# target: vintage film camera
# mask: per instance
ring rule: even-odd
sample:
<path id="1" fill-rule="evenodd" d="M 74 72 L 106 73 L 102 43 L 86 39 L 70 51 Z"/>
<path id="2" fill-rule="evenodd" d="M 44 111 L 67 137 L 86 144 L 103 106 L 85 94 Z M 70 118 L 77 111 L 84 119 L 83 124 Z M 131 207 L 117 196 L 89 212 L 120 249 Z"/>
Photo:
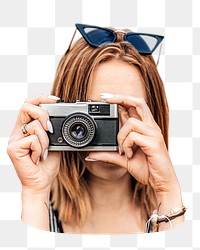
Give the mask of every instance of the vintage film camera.
<path id="1" fill-rule="evenodd" d="M 119 128 L 118 112 L 118 108 L 117 104 L 110 104 L 103 101 L 101 102 L 81 102 L 77 101 L 76 103 L 66 103 L 62 102 L 54 104 L 41 104 L 40 106 L 46 110 L 47 110 L 52 124 L 54 132 L 52 134 L 48 132 L 49 140 L 50 140 L 49 147 L 49 151 L 117 151 L 118 147 L 117 140 L 117 135 Z"/>

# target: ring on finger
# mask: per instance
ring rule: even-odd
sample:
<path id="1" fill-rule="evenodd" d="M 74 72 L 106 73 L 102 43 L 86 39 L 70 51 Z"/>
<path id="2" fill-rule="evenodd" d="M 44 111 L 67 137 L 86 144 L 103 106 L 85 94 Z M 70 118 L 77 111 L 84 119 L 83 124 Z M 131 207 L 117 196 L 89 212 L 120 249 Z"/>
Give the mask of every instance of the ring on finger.
<path id="1" fill-rule="evenodd" d="M 30 135 L 26 128 L 27 127 L 27 123 L 23 123 L 22 127 L 21 128 L 22 132 L 25 136 L 29 136 Z"/>

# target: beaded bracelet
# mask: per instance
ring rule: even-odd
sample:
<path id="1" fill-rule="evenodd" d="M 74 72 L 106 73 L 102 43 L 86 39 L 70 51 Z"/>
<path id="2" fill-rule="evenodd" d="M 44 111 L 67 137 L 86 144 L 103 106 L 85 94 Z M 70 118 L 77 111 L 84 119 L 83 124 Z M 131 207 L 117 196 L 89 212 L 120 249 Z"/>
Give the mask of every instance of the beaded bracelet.
<path id="1" fill-rule="evenodd" d="M 147 233 L 154 232 L 158 232 L 159 228 L 159 224 L 163 222 L 169 222 L 171 228 L 173 227 L 171 221 L 172 220 L 176 218 L 185 214 L 187 208 L 184 206 L 180 207 L 176 207 L 172 209 L 171 210 L 169 214 L 165 215 L 158 215 L 158 210 L 154 210 L 152 214 L 146 223 L 146 228 L 145 232 Z M 159 204 L 159 208 L 160 206 L 162 204 Z"/>

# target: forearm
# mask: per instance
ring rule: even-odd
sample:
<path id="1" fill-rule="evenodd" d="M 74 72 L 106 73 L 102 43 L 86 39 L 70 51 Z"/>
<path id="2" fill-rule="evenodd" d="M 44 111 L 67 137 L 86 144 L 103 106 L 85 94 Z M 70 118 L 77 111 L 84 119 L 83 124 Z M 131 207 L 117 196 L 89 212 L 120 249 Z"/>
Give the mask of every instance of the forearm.
<path id="1" fill-rule="evenodd" d="M 22 211 L 21 218 L 23 222 L 29 225 L 37 228 L 40 229 L 49 231 L 49 213 L 48 209 L 49 203 L 49 191 L 48 193 L 40 194 L 28 194 L 24 192 L 22 192 Z"/>

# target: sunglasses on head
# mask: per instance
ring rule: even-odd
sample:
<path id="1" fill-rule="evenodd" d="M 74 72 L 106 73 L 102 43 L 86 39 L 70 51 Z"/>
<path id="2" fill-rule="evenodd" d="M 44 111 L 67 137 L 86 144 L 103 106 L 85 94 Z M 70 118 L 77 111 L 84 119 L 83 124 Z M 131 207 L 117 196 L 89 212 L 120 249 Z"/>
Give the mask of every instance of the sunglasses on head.
<path id="1" fill-rule="evenodd" d="M 75 25 L 83 37 L 91 47 L 100 47 L 104 45 L 109 43 L 113 43 L 117 41 L 117 33 L 119 32 L 124 33 L 123 39 L 128 42 L 141 54 L 149 55 L 153 53 L 158 46 L 162 41 L 164 37 L 164 36 L 154 34 L 140 33 L 131 32 L 117 31 L 112 30 L 112 29 L 95 26 L 77 23 Z"/>

